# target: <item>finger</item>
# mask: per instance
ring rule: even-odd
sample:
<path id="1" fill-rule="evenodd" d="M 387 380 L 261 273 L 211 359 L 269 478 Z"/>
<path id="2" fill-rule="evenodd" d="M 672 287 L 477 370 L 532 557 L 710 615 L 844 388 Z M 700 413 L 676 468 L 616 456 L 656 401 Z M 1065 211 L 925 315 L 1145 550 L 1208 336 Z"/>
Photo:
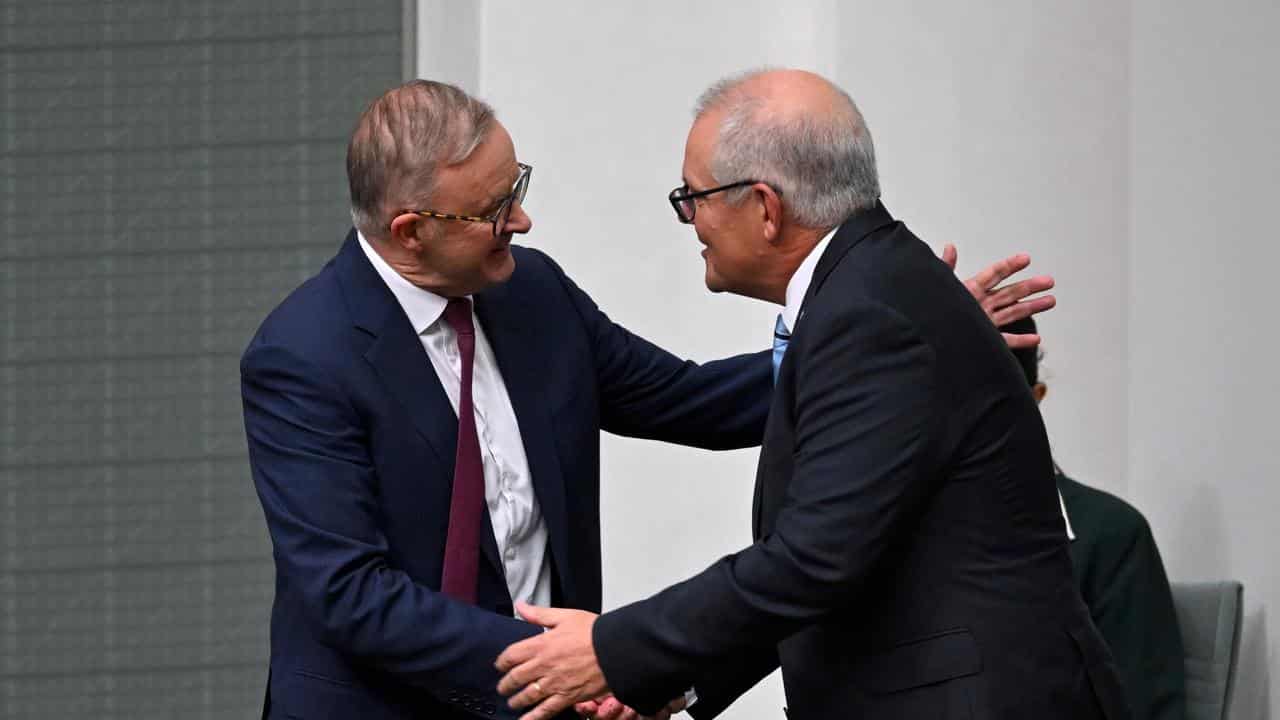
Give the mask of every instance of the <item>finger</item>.
<path id="1" fill-rule="evenodd" d="M 573 704 L 566 696 L 556 694 L 549 697 L 530 711 L 521 716 L 520 720 L 551 720 Z"/>
<path id="2" fill-rule="evenodd" d="M 599 708 L 599 703 L 593 700 L 579 703 L 574 706 L 574 709 L 580 716 L 588 718 L 596 718 Z"/>
<path id="3" fill-rule="evenodd" d="M 529 683 L 508 699 L 508 705 L 515 709 L 531 707 L 555 695 L 556 694 L 547 687 L 547 683 L 541 680 L 537 680 Z"/>
<path id="4" fill-rule="evenodd" d="M 1010 276 L 1028 267 L 1030 263 L 1030 256 L 1024 253 L 1020 253 L 996 262 L 981 271 L 969 280 L 984 290 L 989 290 Z"/>
<path id="5" fill-rule="evenodd" d="M 951 243 L 944 244 L 941 260 L 953 271 L 955 270 L 958 258 L 958 253 L 955 245 Z"/>
<path id="6" fill-rule="evenodd" d="M 1039 345 L 1040 337 L 1038 334 L 1018 334 L 1002 333 L 1007 345 L 1011 349 L 1018 349 L 1033 348 Z"/>
<path id="7" fill-rule="evenodd" d="M 528 661 L 513 668 L 501 678 L 497 688 L 500 695 L 510 696 L 539 680 L 542 676 L 540 665 L 535 661 Z M 544 691 L 548 690 L 543 686 Z"/>
<path id="8" fill-rule="evenodd" d="M 1031 299 L 1020 302 L 995 312 L 992 316 L 992 322 L 999 328 L 1021 319 L 1042 313 L 1056 307 L 1056 298 L 1050 295 Z"/>
<path id="9" fill-rule="evenodd" d="M 998 288 L 987 293 L 983 300 L 983 304 L 998 308 L 1011 304 L 1023 298 L 1037 293 L 1046 291 L 1054 287 L 1054 279 L 1049 276 L 1037 276 L 1013 284 Z"/>
<path id="10" fill-rule="evenodd" d="M 598 720 L 618 720 L 628 708 L 614 697 L 610 697 L 601 702 L 600 709 L 597 714 Z"/>
<path id="11" fill-rule="evenodd" d="M 508 647 L 500 654 L 495 662 L 495 667 L 499 672 L 508 673 L 514 668 L 534 658 L 542 648 L 544 641 L 544 634 L 539 634 L 516 643 Z"/>

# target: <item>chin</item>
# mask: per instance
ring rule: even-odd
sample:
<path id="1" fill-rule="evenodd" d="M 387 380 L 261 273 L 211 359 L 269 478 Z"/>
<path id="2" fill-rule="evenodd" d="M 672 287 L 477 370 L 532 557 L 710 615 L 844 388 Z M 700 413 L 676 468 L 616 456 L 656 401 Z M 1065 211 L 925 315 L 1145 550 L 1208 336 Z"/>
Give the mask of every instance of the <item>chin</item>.
<path id="1" fill-rule="evenodd" d="M 717 293 L 725 292 L 728 289 L 722 277 L 713 270 L 710 264 L 708 264 L 705 275 L 705 283 L 707 288 L 710 292 Z"/>

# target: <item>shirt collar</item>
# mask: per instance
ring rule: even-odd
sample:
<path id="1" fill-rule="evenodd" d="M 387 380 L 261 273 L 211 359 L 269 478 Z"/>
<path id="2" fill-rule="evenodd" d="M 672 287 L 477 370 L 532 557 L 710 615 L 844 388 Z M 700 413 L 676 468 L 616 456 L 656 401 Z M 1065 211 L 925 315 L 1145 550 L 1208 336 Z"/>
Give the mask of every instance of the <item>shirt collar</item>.
<path id="1" fill-rule="evenodd" d="M 1062 494 L 1059 490 L 1058 494 L 1060 502 L 1061 510 L 1066 530 L 1066 534 L 1069 541 L 1073 541 L 1077 539 L 1070 521 Z"/>
<path id="2" fill-rule="evenodd" d="M 813 248 L 794 273 L 788 283 L 785 295 L 785 305 L 781 315 L 788 332 L 794 332 L 800 311 L 800 307 L 806 295 L 818 263 L 834 235 L 839 228 L 837 227 L 824 236 Z"/>
<path id="3" fill-rule="evenodd" d="M 446 298 L 414 285 L 392 268 L 373 248 L 363 235 L 357 229 L 357 235 L 360 246 L 378 274 L 391 291 L 406 314 L 416 334 L 422 334 L 441 317 L 448 302 Z"/>
<path id="4" fill-rule="evenodd" d="M 1070 521 L 1062 494 L 1059 488 L 1058 493 L 1063 518 L 1066 529 L 1066 533 L 1069 541 L 1074 541 L 1077 539 Z M 1062 470 L 1054 459 L 1053 466 L 1055 477 L 1055 486 L 1058 486 L 1058 477 L 1066 477 Z"/>

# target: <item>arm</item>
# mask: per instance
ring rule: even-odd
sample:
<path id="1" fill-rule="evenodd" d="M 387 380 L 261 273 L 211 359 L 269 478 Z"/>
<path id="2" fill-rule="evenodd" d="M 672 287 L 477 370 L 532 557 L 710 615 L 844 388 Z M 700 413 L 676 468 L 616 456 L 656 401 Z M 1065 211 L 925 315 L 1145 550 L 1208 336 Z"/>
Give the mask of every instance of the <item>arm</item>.
<path id="1" fill-rule="evenodd" d="M 1088 604 L 1095 623 L 1114 655 L 1134 717 L 1155 720 L 1182 720 L 1185 716 L 1185 684 L 1182 647 L 1170 588 L 1160 556 L 1149 527 L 1141 516 L 1130 518 L 1123 518 L 1129 530 L 1121 536 L 1104 536 L 1097 539 L 1088 585 Z"/>
<path id="2" fill-rule="evenodd" d="M 282 585 L 290 588 L 314 634 L 326 645 L 433 693 L 445 704 L 456 691 L 487 699 L 501 713 L 510 712 L 495 690 L 498 679 L 491 662 L 507 644 L 533 635 L 539 628 L 447 598 L 387 564 L 388 544 L 379 527 L 375 474 L 369 459 L 365 427 L 336 384 L 301 356 L 283 348 L 255 341 L 242 360 L 242 392 L 251 468 L 273 543 L 276 568 Z"/>
<path id="3" fill-rule="evenodd" d="M 697 720 L 710 720 L 725 710 L 740 696 L 779 667 L 776 645 L 757 649 L 726 660 L 699 677 L 693 686 L 699 698 L 687 711 Z"/>
<path id="4" fill-rule="evenodd" d="M 712 449 L 727 449 L 760 445 L 772 395 L 772 371 L 768 351 L 736 356 L 703 364 L 682 360 L 611 321 L 582 289 L 578 288 L 550 258 L 542 256 L 558 277 L 583 324 L 593 349 L 600 399 L 602 428 L 610 433 Z"/>
<path id="5" fill-rule="evenodd" d="M 642 711 L 650 710 L 697 679 L 699 673 L 714 663 L 776 643 L 849 601 L 927 494 L 930 419 L 933 413 L 934 354 L 904 321 L 886 308 L 865 304 L 830 318 L 810 314 L 809 356 L 797 373 L 794 469 L 786 497 L 771 534 L 744 551 L 722 559 L 706 571 L 647 600 L 601 616 L 593 627 L 593 644 L 609 687 L 622 701 Z"/>

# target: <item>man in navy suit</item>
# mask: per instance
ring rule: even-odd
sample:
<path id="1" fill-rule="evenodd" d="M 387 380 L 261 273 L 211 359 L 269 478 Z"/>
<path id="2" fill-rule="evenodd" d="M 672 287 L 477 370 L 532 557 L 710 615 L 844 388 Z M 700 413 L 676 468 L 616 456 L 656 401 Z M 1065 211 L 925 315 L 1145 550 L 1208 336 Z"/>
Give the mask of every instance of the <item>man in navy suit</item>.
<path id="1" fill-rule="evenodd" d="M 759 445 L 773 388 L 768 351 L 699 365 L 681 360 L 611 322 L 547 255 L 510 244 L 533 224 L 521 205 L 533 169 L 518 162 L 511 139 L 490 108 L 450 85 L 417 80 L 388 92 L 365 111 L 352 135 L 347 162 L 355 227 L 334 259 L 272 311 L 243 354 L 242 391 L 251 467 L 274 547 L 276 590 L 271 620 L 271 660 L 264 717 L 384 719 L 510 717 L 493 664 L 501 649 L 542 630 L 515 617 L 512 601 L 600 610 L 601 596 L 599 505 L 599 431 L 714 449 Z M 1048 298 L 1023 306 L 1024 313 L 1043 308 Z M 1015 287 L 1042 288 L 1042 278 Z"/>
<path id="2" fill-rule="evenodd" d="M 697 718 L 714 717 L 761 678 L 780 665 L 791 718 L 927 718 L 1119 720 L 1128 714 L 1114 663 L 1075 587 L 1045 430 L 1026 384 L 992 325 L 943 263 L 881 204 L 872 139 L 852 99 L 828 81 L 809 73 L 772 70 L 727 79 L 704 94 L 686 144 L 682 186 L 670 195 L 679 220 L 692 224 L 705 248 L 707 286 L 778 303 L 776 385 L 756 477 L 754 544 L 646 600 L 604 614 L 520 607 L 523 616 L 552 630 L 507 649 L 497 663 L 508 672 L 498 687 L 536 720 L 605 692 L 641 712 L 656 712 L 691 685 L 699 696 L 690 709 Z"/>

